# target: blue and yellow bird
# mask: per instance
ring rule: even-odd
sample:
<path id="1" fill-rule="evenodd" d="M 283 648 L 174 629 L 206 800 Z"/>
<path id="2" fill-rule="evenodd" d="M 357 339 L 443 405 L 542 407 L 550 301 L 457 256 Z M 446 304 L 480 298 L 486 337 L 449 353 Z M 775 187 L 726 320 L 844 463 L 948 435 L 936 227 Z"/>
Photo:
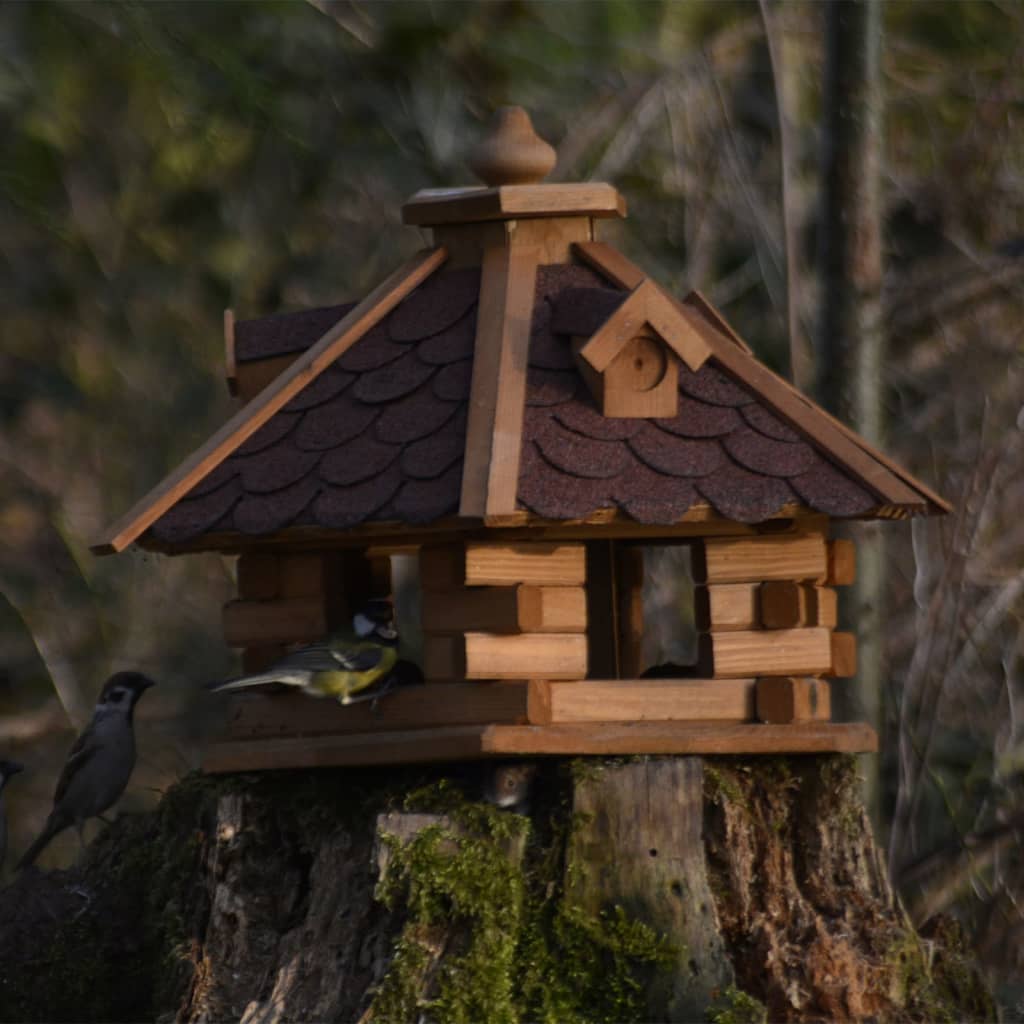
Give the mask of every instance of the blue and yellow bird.
<path id="1" fill-rule="evenodd" d="M 216 691 L 233 690 L 274 683 L 297 687 L 304 693 L 316 697 L 333 697 L 343 704 L 350 703 L 354 695 L 368 688 L 389 674 L 398 660 L 398 637 L 390 601 L 374 600 L 353 617 L 353 636 L 335 635 L 325 640 L 295 649 L 261 672 L 211 684 L 207 688 Z"/>

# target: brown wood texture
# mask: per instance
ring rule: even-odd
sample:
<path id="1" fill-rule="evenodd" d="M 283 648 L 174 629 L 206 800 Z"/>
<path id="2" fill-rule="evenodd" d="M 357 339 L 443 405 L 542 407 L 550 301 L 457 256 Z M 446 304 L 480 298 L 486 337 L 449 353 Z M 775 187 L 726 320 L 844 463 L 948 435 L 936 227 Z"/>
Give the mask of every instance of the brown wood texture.
<path id="1" fill-rule="evenodd" d="M 300 354 L 295 353 L 262 359 L 242 362 L 237 365 L 235 383 L 236 389 L 235 394 L 243 404 L 251 401 L 293 364 Z"/>
<path id="2" fill-rule="evenodd" d="M 446 260 L 446 253 L 442 248 L 420 253 L 391 275 L 343 317 L 255 398 L 227 421 L 204 445 L 194 452 L 104 533 L 91 547 L 99 554 L 121 551 L 131 543 L 193 486 L 200 481 L 292 398 L 317 377 L 372 327 L 382 319 Z"/>
<path id="3" fill-rule="evenodd" d="M 235 343 L 235 315 L 232 309 L 226 308 L 223 313 L 223 330 L 225 357 L 225 377 L 229 394 L 237 395 L 237 367 Z"/>
<path id="4" fill-rule="evenodd" d="M 713 894 L 703 842 L 705 805 L 702 758 L 683 758 L 652 758 L 602 766 L 600 771 L 579 773 L 573 785 L 572 822 L 565 859 L 564 880 L 566 898 L 586 915 L 599 919 L 609 906 L 621 906 L 665 940 L 667 954 L 661 964 L 645 971 L 642 991 L 644 1007 L 640 1020 L 686 1022 L 710 1019 L 707 1010 L 736 979 L 724 947 Z"/>
<path id="5" fill-rule="evenodd" d="M 459 633 L 468 631 L 513 634 L 535 632 L 586 632 L 586 593 L 583 587 L 542 587 L 523 584 L 517 586 L 460 588 L 432 591 L 423 605 L 422 622 L 424 631 L 430 633 Z"/>
<path id="6" fill-rule="evenodd" d="M 672 304 L 652 280 L 645 278 L 634 288 L 626 299 L 580 348 L 577 354 L 580 359 L 599 373 L 604 373 L 623 350 L 646 327 L 651 328 L 658 337 L 669 346 L 690 369 L 696 371 L 710 355 L 710 348 L 700 334 L 692 328 L 684 316 Z"/>
<path id="7" fill-rule="evenodd" d="M 585 552 L 582 544 L 559 544 L 543 543 L 508 545 L 466 543 L 466 559 L 465 582 L 467 586 L 502 585 L 517 583 L 557 586 L 577 586 L 585 584 Z"/>
<path id="8" fill-rule="evenodd" d="M 698 630 L 716 632 L 759 629 L 761 625 L 759 611 L 759 583 L 734 583 L 730 584 L 714 584 L 695 587 L 695 612 Z"/>
<path id="9" fill-rule="evenodd" d="M 482 265 L 484 251 L 495 246 L 507 244 L 510 235 L 515 235 L 519 244 L 527 244 L 539 249 L 539 259 L 542 264 L 571 263 L 572 244 L 593 239 L 593 221 L 587 216 L 570 216 L 534 219 L 438 225 L 432 228 L 434 244 L 445 247 L 449 253 L 448 267 L 454 268 L 473 267 Z"/>
<path id="10" fill-rule="evenodd" d="M 582 359 L 580 354 L 589 341 L 584 338 L 574 338 L 572 342 L 576 365 L 603 415 L 615 418 L 653 418 L 675 416 L 678 411 L 678 359 L 650 329 L 643 327 L 638 334 L 623 345 L 603 371 L 599 372 Z"/>
<path id="11" fill-rule="evenodd" d="M 634 678 L 639 676 L 645 667 L 643 663 L 643 640 L 645 631 L 643 599 L 644 553 L 643 548 L 628 545 L 617 546 L 614 557 L 616 614 L 616 621 L 618 633 L 618 676 L 626 678 Z"/>
<path id="12" fill-rule="evenodd" d="M 510 239 L 507 244 L 484 251 L 476 332 L 459 514 L 466 517 L 507 514 L 515 509 L 521 451 L 527 363 L 539 249 L 521 245 Z"/>
<path id="13" fill-rule="evenodd" d="M 833 655 L 829 630 L 822 628 L 788 629 L 787 630 L 728 632 L 711 634 L 709 639 L 712 653 L 713 675 L 717 678 L 743 677 L 759 675 L 811 675 L 828 674 L 832 665 Z"/>
<path id="14" fill-rule="evenodd" d="M 856 579 L 856 551 L 854 541 L 847 539 L 839 539 L 828 542 L 827 565 L 825 582 L 831 586 L 843 586 L 852 585 Z"/>
<path id="15" fill-rule="evenodd" d="M 768 581 L 759 586 L 760 597 L 761 621 L 764 628 L 769 630 L 795 628 L 805 626 L 821 626 L 834 629 L 837 621 L 837 596 L 836 591 L 811 584 L 789 581 Z"/>
<path id="16" fill-rule="evenodd" d="M 831 716 L 830 685 L 826 680 L 786 677 L 766 677 L 756 680 L 756 715 L 758 720 L 765 723 L 778 724 L 805 721 L 828 721 Z"/>
<path id="17" fill-rule="evenodd" d="M 402 219 L 405 224 L 424 226 L 517 218 L 556 216 L 563 217 L 584 215 L 591 218 L 624 217 L 626 210 L 625 201 L 613 186 L 603 183 L 582 183 L 578 184 L 543 184 L 498 186 L 493 188 L 431 189 L 418 191 L 402 208 Z"/>
<path id="18" fill-rule="evenodd" d="M 222 613 L 223 632 L 226 644 L 231 647 L 253 647 L 276 644 L 309 643 L 323 638 L 329 630 L 326 606 L 322 597 L 304 597 L 300 598 L 254 601 L 236 600 L 224 605 Z"/>
<path id="19" fill-rule="evenodd" d="M 641 722 L 637 723 L 590 723 L 541 726 L 472 725 L 333 736 L 219 742 L 208 747 L 202 762 L 202 771 L 213 773 L 352 765 L 442 762 L 483 758 L 538 755 L 699 754 L 857 753 L 878 751 L 875 731 L 863 723 L 797 723 L 789 725 L 714 723 Z"/>
<path id="20" fill-rule="evenodd" d="M 585 548 L 587 585 L 586 590 L 588 628 L 587 632 L 589 672 L 598 677 L 616 678 L 620 675 L 618 653 L 619 648 L 617 599 L 614 562 L 616 545 L 611 540 L 594 540 L 586 543 Z"/>
<path id="21" fill-rule="evenodd" d="M 566 633 L 502 635 L 471 632 L 464 635 L 426 635 L 424 641 L 423 669 L 427 679 L 520 679 L 524 678 L 557 679 L 583 679 L 587 673 L 587 645 L 585 633 Z"/>
<path id="22" fill-rule="evenodd" d="M 693 311 L 692 326 L 701 333 L 722 366 L 761 395 L 774 410 L 881 498 L 880 502 L 904 505 L 913 511 L 926 512 L 929 501 L 937 512 L 948 512 L 952 506 L 925 485 L 758 361 L 718 330 L 714 319 L 706 315 L 707 300 L 694 303 L 689 296 L 681 305 Z M 634 289 L 646 276 L 641 269 L 604 242 L 579 243 L 573 251 L 585 262 L 622 287 Z"/>
<path id="23" fill-rule="evenodd" d="M 655 679 L 586 680 L 575 682 L 549 682 L 550 718 L 551 723 L 630 721 L 752 721 L 754 717 L 754 678 L 710 680 L 686 679 Z"/>
<path id="24" fill-rule="evenodd" d="M 328 586 L 327 573 L 327 564 L 323 555 L 313 553 L 284 555 L 280 561 L 281 596 L 288 598 L 319 597 L 325 594 Z"/>
<path id="25" fill-rule="evenodd" d="M 225 738 L 235 740 L 291 736 L 374 732 L 487 723 L 542 724 L 550 718 L 547 682 L 502 681 L 487 683 L 439 683 L 403 689 L 385 697 L 375 706 L 371 701 L 344 706 L 331 699 L 317 699 L 298 693 L 251 693 L 228 697 L 228 723 Z"/>
<path id="26" fill-rule="evenodd" d="M 799 580 L 816 579 L 824 576 L 826 569 L 826 545 L 823 537 L 814 533 L 800 536 L 767 536 L 745 539 L 708 539 L 704 545 L 705 583 L 749 582 L 776 579 Z"/>
<path id="27" fill-rule="evenodd" d="M 798 723 L 784 726 L 755 723 L 719 724 L 664 722 L 640 722 L 636 723 L 589 723 L 545 726 L 490 726 L 485 729 L 481 738 L 481 753 L 488 756 L 504 756 L 538 754 L 771 754 L 778 753 L 877 752 L 877 736 L 871 727 L 863 723 Z"/>
<path id="28" fill-rule="evenodd" d="M 836 678 L 853 678 L 857 673 L 857 643 L 855 633 L 837 632 L 831 633 L 831 665 L 827 674 Z"/>
<path id="29" fill-rule="evenodd" d="M 260 600 L 274 598 L 281 594 L 280 557 L 273 553 L 252 551 L 244 553 L 238 557 L 236 569 L 238 595 L 242 598 L 249 600 Z"/>
<path id="30" fill-rule="evenodd" d="M 281 644 L 261 644 L 245 648 L 241 653 L 241 669 L 244 674 L 260 672 L 285 655 L 287 649 Z"/>

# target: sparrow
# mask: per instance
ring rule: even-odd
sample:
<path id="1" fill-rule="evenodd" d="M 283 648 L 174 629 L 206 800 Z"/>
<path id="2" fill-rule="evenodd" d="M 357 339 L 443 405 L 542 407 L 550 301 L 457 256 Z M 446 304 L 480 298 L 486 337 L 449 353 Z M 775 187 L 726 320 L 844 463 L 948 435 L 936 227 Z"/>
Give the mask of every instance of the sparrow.
<path id="1" fill-rule="evenodd" d="M 53 808 L 41 833 L 17 863 L 16 871 L 32 864 L 44 848 L 57 834 L 74 825 L 84 846 L 84 824 L 90 817 L 99 816 L 116 802 L 125 790 L 135 763 L 135 742 L 133 730 L 133 709 L 143 693 L 155 683 L 139 672 L 128 671 L 115 673 L 104 684 L 90 722 L 71 748 L 56 787 Z"/>
<path id="2" fill-rule="evenodd" d="M 7 825 L 3 794 L 4 788 L 10 778 L 23 770 L 23 766 L 17 762 L 5 760 L 0 760 L 0 873 L 2 873 L 7 844 Z"/>
<path id="3" fill-rule="evenodd" d="M 261 672 L 211 684 L 207 688 L 214 691 L 233 690 L 274 683 L 297 687 L 305 694 L 317 697 L 333 697 L 343 704 L 350 703 L 355 695 L 391 673 L 398 659 L 398 635 L 394 626 L 392 606 L 387 600 L 373 600 L 353 617 L 353 637 L 333 636 L 327 640 L 296 648 Z"/>

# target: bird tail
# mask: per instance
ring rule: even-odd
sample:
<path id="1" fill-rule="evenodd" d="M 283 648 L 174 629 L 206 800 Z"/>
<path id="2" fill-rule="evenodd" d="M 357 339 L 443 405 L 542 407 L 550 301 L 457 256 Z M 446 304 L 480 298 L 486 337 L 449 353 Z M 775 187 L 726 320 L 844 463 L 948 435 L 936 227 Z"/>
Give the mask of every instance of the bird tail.
<path id="1" fill-rule="evenodd" d="M 57 820 L 51 813 L 42 832 L 24 853 L 15 866 L 14 870 L 19 871 L 33 864 L 41 852 L 57 834 L 65 829 L 70 823 L 63 820 Z"/>
<path id="2" fill-rule="evenodd" d="M 217 681 L 205 684 L 205 689 L 209 691 L 224 691 L 274 683 L 280 683 L 290 685 L 302 685 L 303 680 L 291 678 L 291 673 L 277 671 L 270 671 L 262 673 L 244 676 L 222 681 Z"/>

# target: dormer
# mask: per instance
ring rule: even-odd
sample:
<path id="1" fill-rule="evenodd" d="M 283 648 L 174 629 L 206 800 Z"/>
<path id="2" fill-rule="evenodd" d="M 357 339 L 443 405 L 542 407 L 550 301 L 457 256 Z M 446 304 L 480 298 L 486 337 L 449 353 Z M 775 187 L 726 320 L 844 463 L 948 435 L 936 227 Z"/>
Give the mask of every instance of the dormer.
<path id="1" fill-rule="evenodd" d="M 572 289 L 561 298 L 553 316 L 553 330 L 571 335 L 575 361 L 599 409 L 605 417 L 626 418 L 674 417 L 679 409 L 678 375 L 680 361 L 696 373 L 712 353 L 707 343 L 689 319 L 691 314 L 671 299 L 651 279 L 644 279 L 620 302 L 617 296 L 612 305 L 592 289 Z"/>

